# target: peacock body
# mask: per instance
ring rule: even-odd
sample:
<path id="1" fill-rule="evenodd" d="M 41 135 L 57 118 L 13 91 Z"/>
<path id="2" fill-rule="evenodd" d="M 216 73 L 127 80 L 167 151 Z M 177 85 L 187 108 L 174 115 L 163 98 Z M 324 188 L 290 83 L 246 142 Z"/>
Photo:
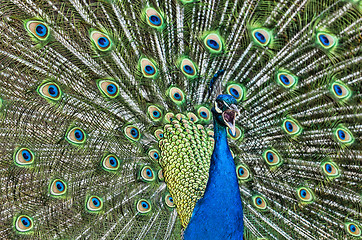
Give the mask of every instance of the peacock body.
<path id="1" fill-rule="evenodd" d="M 327 239 L 362 239 L 362 211 L 361 82 L 362 0 L 224 0 L 220 1 L 168 0 L 74 0 L 64 1 L 42 0 L 1 0 L 0 5 L 0 157 L 0 237 L 6 239 L 241 239 Z"/>

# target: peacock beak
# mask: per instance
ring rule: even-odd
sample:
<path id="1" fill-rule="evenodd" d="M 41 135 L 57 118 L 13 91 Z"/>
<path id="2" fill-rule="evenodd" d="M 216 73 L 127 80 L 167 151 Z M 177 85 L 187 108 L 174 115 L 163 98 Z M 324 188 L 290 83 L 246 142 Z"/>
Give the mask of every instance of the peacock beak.
<path id="1" fill-rule="evenodd" d="M 235 120 L 238 114 L 239 114 L 239 111 L 236 106 L 237 105 L 231 104 L 227 110 L 222 113 L 222 116 L 224 121 L 231 131 L 232 135 L 235 135 L 236 132 L 235 127 Z"/>

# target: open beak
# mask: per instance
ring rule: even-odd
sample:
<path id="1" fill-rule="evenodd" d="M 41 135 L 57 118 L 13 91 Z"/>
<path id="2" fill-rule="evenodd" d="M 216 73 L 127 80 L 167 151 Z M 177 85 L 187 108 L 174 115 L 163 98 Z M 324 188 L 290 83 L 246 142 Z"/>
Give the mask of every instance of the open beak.
<path id="1" fill-rule="evenodd" d="M 222 113 L 222 116 L 224 121 L 231 131 L 231 132 L 234 137 L 236 132 L 235 127 L 235 120 L 238 114 L 239 114 L 239 110 L 237 109 L 236 105 L 232 104 L 231 106 L 230 104 L 230 109 L 228 109 Z"/>

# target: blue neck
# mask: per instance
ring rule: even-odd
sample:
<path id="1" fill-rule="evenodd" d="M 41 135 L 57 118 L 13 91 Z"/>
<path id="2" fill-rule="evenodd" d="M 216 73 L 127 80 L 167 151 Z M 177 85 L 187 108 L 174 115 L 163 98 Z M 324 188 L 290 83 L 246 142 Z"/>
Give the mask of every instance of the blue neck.
<path id="1" fill-rule="evenodd" d="M 213 153 L 211 159 L 208 182 L 206 188 L 203 198 L 198 201 L 193 212 L 190 222 L 185 231 L 184 236 L 184 240 L 193 239 L 201 240 L 206 239 L 233 239 L 238 240 L 243 239 L 243 212 L 235 166 L 227 141 L 227 136 L 226 127 L 219 124 L 214 118 L 214 132 L 215 144 Z"/>

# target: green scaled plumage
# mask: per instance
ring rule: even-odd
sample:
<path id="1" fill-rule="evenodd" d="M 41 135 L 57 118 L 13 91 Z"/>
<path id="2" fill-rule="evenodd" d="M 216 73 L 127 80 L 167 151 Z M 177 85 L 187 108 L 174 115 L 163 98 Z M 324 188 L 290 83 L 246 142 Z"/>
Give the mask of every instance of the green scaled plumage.
<path id="1" fill-rule="evenodd" d="M 211 110 L 217 94 L 223 93 L 234 96 L 239 105 L 240 113 L 235 134 L 228 130 L 228 141 L 234 158 L 244 214 L 244 239 L 361 239 L 362 227 L 362 108 L 361 53 L 362 1 L 358 0 L 234 0 L 209 1 L 180 0 L 139 1 L 91 0 L 51 1 L 41 0 L 1 0 L 0 8 L 0 239 L 180 239 L 191 218 L 196 202 L 203 197 L 209 174 L 210 159 L 214 142 Z"/>

